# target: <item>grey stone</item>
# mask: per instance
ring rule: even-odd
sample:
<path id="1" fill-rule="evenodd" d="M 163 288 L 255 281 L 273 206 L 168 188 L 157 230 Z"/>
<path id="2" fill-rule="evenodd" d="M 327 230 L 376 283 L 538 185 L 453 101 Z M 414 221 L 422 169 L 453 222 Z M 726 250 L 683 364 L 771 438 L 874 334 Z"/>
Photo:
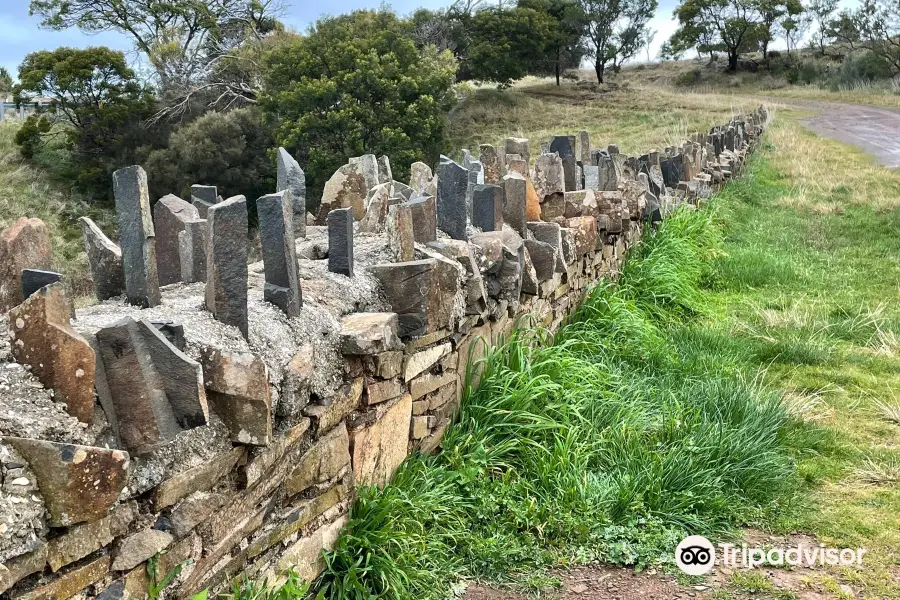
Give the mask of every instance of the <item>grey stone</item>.
<path id="1" fill-rule="evenodd" d="M 558 271 L 558 267 L 559 259 L 557 255 L 557 249 L 547 243 L 539 241 L 535 239 L 525 239 L 524 244 L 529 255 L 538 280 L 540 282 L 552 279 Z"/>
<path id="2" fill-rule="evenodd" d="M 599 168 L 599 191 L 614 191 L 618 189 L 618 179 L 615 164 L 613 158 L 605 154 L 600 154 L 596 156 L 598 161 L 597 165 Z"/>
<path id="3" fill-rule="evenodd" d="M 473 202 L 472 225 L 486 231 L 496 231 L 502 229 L 503 223 L 504 188 L 498 185 L 487 185 L 479 184 L 473 188 Z"/>
<path id="4" fill-rule="evenodd" d="M 590 139 L 589 132 L 583 130 L 578 132 L 577 136 L 576 151 L 576 158 L 584 165 L 590 164 L 591 160 L 590 149 Z"/>
<path id="5" fill-rule="evenodd" d="M 536 240 L 550 245 L 556 252 L 557 261 L 555 269 L 556 273 L 567 274 L 567 269 L 563 254 L 563 247 L 562 230 L 561 226 L 557 223 L 538 221 L 540 222 L 528 222 L 528 228 Z"/>
<path id="6" fill-rule="evenodd" d="M 582 167 L 584 178 L 584 189 L 588 189 L 597 191 L 600 190 L 600 167 L 595 165 L 586 164 Z"/>
<path id="7" fill-rule="evenodd" d="M 437 226 L 452 238 L 462 240 L 466 240 L 467 210 L 467 204 L 466 200 L 469 177 L 468 171 L 455 162 L 445 156 L 441 156 L 438 175 L 437 214 Z"/>
<path id="8" fill-rule="evenodd" d="M 576 140 L 575 136 L 567 135 L 554 135 L 551 140 L 549 149 L 550 153 L 557 152 L 560 158 L 573 157 L 574 159 L 575 153 Z"/>
<path id="9" fill-rule="evenodd" d="M 377 158 L 378 180 L 380 184 L 389 184 L 393 181 L 393 177 L 389 157 L 385 155 L 383 155 Z"/>
<path id="10" fill-rule="evenodd" d="M 161 299 L 155 252 L 155 235 L 151 213 L 146 172 L 139 166 L 129 166 L 113 172 L 113 179 L 116 210 L 118 215 L 120 240 L 125 278 L 126 296 L 129 302 L 144 308 L 154 307 L 160 303 Z"/>
<path id="11" fill-rule="evenodd" d="M 340 209 L 336 209 L 328 213 L 327 221 L 328 225 L 329 249 L 328 265 L 329 271 L 351 277 L 353 276 L 354 261 L 353 240 L 353 213 L 351 207 Z"/>
<path id="12" fill-rule="evenodd" d="M 379 281 L 392 310 L 398 314 L 400 337 L 412 337 L 443 329 L 452 329 L 455 320 L 458 316 L 455 299 L 460 290 L 460 280 L 462 268 L 459 264 L 442 257 L 413 261 L 375 265 L 369 268 L 370 273 Z"/>
<path id="13" fill-rule="evenodd" d="M 519 235 L 524 237 L 526 229 L 527 183 L 527 181 L 524 176 L 512 170 L 503 178 L 504 194 L 503 219 L 505 223 L 514 229 Z"/>
<path id="14" fill-rule="evenodd" d="M 283 148 L 279 147 L 277 154 L 277 173 L 276 192 L 289 191 L 292 205 L 292 217 L 293 235 L 300 237 L 306 237 L 306 185 L 305 174 L 297 161 Z"/>
<path id="15" fill-rule="evenodd" d="M 179 243 L 178 239 L 181 232 L 185 230 L 185 222 L 189 220 L 194 221 L 200 218 L 198 210 L 190 203 L 170 194 L 158 200 L 153 208 L 154 220 L 154 228 L 156 235 L 156 251 L 159 281 L 160 285 L 166 285 L 182 281 Z"/>
<path id="16" fill-rule="evenodd" d="M 468 172 L 468 183 L 466 192 L 467 212 L 468 217 L 471 219 L 472 213 L 472 202 L 475 186 L 484 184 L 483 173 L 483 167 L 481 163 L 471 158 L 468 162 L 468 166 L 464 165 L 464 167 Z"/>
<path id="17" fill-rule="evenodd" d="M 545 203 L 550 196 L 554 194 L 565 192 L 565 179 L 562 159 L 557 154 L 542 154 L 536 159 L 533 183 L 541 204 Z"/>
<path id="18" fill-rule="evenodd" d="M 575 158 L 571 155 L 566 156 L 561 158 L 563 170 L 565 191 L 576 191 L 580 186 L 578 182 L 577 165 Z"/>
<path id="19" fill-rule="evenodd" d="M 302 303 L 302 292 L 299 281 L 298 263 L 292 225 L 294 215 L 290 192 L 285 190 L 274 194 L 267 195 L 257 199 L 257 208 L 265 276 L 264 299 L 277 306 L 289 317 L 299 316 Z"/>
<path id="20" fill-rule="evenodd" d="M 62 281 L 62 275 L 56 272 L 37 269 L 24 269 L 21 273 L 21 282 L 23 299 L 26 300 L 33 294 L 43 287 L 57 282 Z"/>
<path id="21" fill-rule="evenodd" d="M 125 289 L 125 282 L 121 251 L 99 228 L 92 220 L 86 217 L 80 217 L 85 247 L 95 294 L 98 300 L 102 301 L 122 294 Z"/>
<path id="22" fill-rule="evenodd" d="M 379 184 L 379 167 L 377 159 L 374 154 L 363 154 L 365 155 L 349 158 L 348 164 L 357 166 L 365 179 L 366 189 L 367 191 Z"/>
<path id="23" fill-rule="evenodd" d="M 184 231 L 179 233 L 179 254 L 181 274 L 181 278 L 185 283 L 206 282 L 207 257 L 206 259 L 207 229 L 208 222 L 206 218 L 184 221 Z"/>
<path id="24" fill-rule="evenodd" d="M 413 198 L 415 191 L 409 186 L 401 182 L 395 180 L 392 182 L 393 190 L 393 195 L 402 197 L 403 201 L 407 201 Z"/>
<path id="25" fill-rule="evenodd" d="M 155 529 L 147 529 L 127 537 L 121 544 L 110 568 L 115 571 L 122 571 L 132 569 L 141 563 L 152 557 L 170 545 L 175 540 L 171 534 Z"/>
<path id="26" fill-rule="evenodd" d="M 246 201 L 245 196 L 236 196 L 215 205 L 209 209 L 206 253 L 207 257 L 207 275 L 205 299 L 206 307 L 216 319 L 228 325 L 237 327 L 246 340 L 248 333 L 248 316 L 247 301 L 248 279 L 248 244 L 247 240 L 248 220 Z"/>
<path id="27" fill-rule="evenodd" d="M 434 196 L 426 196 L 413 199 L 407 203 L 412 211 L 414 236 L 415 242 L 424 244 L 433 241 L 437 239 L 437 227 L 436 202 Z"/>
<path id="28" fill-rule="evenodd" d="M 208 411 L 200 366 L 176 348 L 148 321 L 137 322 L 128 317 L 98 331 L 95 338 L 102 360 L 119 435 L 125 448 L 139 454 L 148 452 L 172 439 L 181 431 L 206 424 L 208 420 Z"/>
<path id="29" fill-rule="evenodd" d="M 359 232 L 378 233 L 383 232 L 388 209 L 390 201 L 390 183 L 378 184 L 370 189 L 365 202 L 365 214 L 360 221 L 359 228 Z"/>
<path id="30" fill-rule="evenodd" d="M 529 143 L 528 139 L 522 138 L 507 138 L 504 143 L 504 155 L 519 154 L 526 164 L 526 169 L 530 162 L 530 158 Z M 507 165 L 509 164 L 507 160 Z"/>
<path id="31" fill-rule="evenodd" d="M 206 219 L 208 208 L 220 201 L 218 195 L 216 186 L 194 184 L 191 187 L 191 204 L 196 207 L 201 218 Z"/>

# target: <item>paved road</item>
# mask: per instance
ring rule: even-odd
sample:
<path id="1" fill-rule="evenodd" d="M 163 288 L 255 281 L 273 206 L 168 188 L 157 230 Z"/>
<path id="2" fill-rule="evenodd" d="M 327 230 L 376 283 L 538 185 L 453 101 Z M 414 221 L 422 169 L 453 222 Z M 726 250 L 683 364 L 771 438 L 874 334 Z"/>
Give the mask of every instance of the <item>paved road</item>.
<path id="1" fill-rule="evenodd" d="M 778 100 L 782 103 L 814 111 L 815 115 L 801 120 L 804 124 L 816 133 L 856 146 L 874 155 L 879 163 L 890 168 L 900 167 L 900 109 L 896 109 L 864 105 L 859 105 L 824 102 L 801 102 Z"/>

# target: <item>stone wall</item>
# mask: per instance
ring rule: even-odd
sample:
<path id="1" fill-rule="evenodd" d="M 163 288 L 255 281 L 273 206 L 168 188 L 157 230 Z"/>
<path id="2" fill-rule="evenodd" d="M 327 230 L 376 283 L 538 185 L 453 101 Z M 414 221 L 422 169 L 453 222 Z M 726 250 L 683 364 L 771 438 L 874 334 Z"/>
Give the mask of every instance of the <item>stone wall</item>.
<path id="1" fill-rule="evenodd" d="M 114 177 L 120 246 L 83 218 L 86 250 L 99 303 L 75 310 L 58 275 L 45 270 L 50 250 L 45 226 L 26 218 L 0 236 L 3 267 L 0 352 L 0 593 L 17 598 L 146 597 L 152 564 L 158 578 L 179 569 L 165 596 L 182 598 L 207 588 L 217 591 L 241 574 L 274 580 L 289 567 L 310 580 L 322 569 L 321 551 L 333 545 L 347 519 L 356 486 L 387 483 L 409 452 L 434 452 L 460 404 L 467 372 L 476 383 L 485 348 L 508 335 L 522 314 L 555 331 L 595 281 L 617 274 L 628 247 L 639 241 L 646 222 L 654 223 L 679 204 L 696 205 L 738 172 L 768 118 L 762 108 L 674 147 L 636 157 L 591 147 L 587 133 L 557 136 L 537 149 L 528 140 L 509 138 L 502 148 L 482 145 L 478 159 L 464 149 L 460 164 L 442 156 L 436 174 L 424 163 L 413 164 L 409 183 L 393 181 L 388 158 L 369 155 L 352 159 L 327 183 L 318 213 L 307 215 L 304 173 L 288 152 L 278 152 L 278 191 L 257 200 L 260 228 L 248 237 L 246 200 L 241 196 L 223 200 L 212 186 L 195 185 L 190 202 L 170 195 L 150 206 L 146 177 L 140 166 L 121 169 Z"/>

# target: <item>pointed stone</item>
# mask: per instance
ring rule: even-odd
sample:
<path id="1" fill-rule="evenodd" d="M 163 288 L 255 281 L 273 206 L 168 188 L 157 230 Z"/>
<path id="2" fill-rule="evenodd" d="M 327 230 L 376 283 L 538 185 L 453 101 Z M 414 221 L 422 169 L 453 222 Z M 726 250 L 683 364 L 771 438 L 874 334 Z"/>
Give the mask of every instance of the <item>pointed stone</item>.
<path id="1" fill-rule="evenodd" d="M 369 190 L 379 184 L 379 168 L 377 159 L 374 154 L 366 154 L 358 157 L 353 157 L 348 160 L 348 164 L 357 166 L 359 170 L 365 178 L 366 190 Z"/>
<path id="2" fill-rule="evenodd" d="M 413 215 L 412 210 L 406 202 L 389 207 L 385 228 L 389 246 L 394 255 L 396 261 L 401 262 L 409 261 L 415 259 Z"/>
<path id="3" fill-rule="evenodd" d="M 191 203 L 198 211 L 200 217 L 205 219 L 209 208 L 220 201 L 216 186 L 195 184 L 191 186 Z"/>
<path id="4" fill-rule="evenodd" d="M 331 211 L 328 215 L 327 221 L 328 225 L 329 250 L 328 263 L 329 271 L 351 277 L 353 276 L 354 262 L 353 235 L 353 213 L 351 207 Z"/>
<path id="5" fill-rule="evenodd" d="M 407 203 L 412 211 L 414 238 L 415 242 L 424 244 L 433 241 L 437 239 L 437 227 L 436 202 L 434 196 L 426 196 L 413 199 Z"/>
<path id="6" fill-rule="evenodd" d="M 23 301 L 20 273 L 26 268 L 39 269 L 50 269 L 51 247 L 48 227 L 40 219 L 22 217 L 13 225 L 0 233 L 0 314 Z"/>
<path id="7" fill-rule="evenodd" d="M 393 180 L 393 176 L 389 158 L 387 155 L 383 155 L 377 158 L 378 176 L 378 180 L 380 184 L 391 183 Z"/>
<path id="8" fill-rule="evenodd" d="M 245 196 L 235 196 L 210 208 L 208 213 L 207 266 L 207 277 L 205 299 L 207 310 L 218 320 L 228 325 L 237 327 L 246 340 L 248 334 L 248 317 L 247 300 L 248 278 L 248 245 L 247 241 L 248 217 Z"/>
<path id="9" fill-rule="evenodd" d="M 151 213 L 146 172 L 139 166 L 130 166 L 113 172 L 113 176 L 115 203 L 118 216 L 120 241 L 125 277 L 127 301 L 143 308 L 149 308 L 158 305 L 161 300 L 155 248 L 155 233 Z"/>
<path id="10" fill-rule="evenodd" d="M 485 231 L 496 231 L 502 229 L 504 221 L 504 187 L 497 185 L 475 185 L 473 192 L 473 204 L 472 225 Z M 524 218 L 524 179 L 521 179 L 522 211 Z"/>
<path id="11" fill-rule="evenodd" d="M 378 184 L 369 190 L 365 204 L 365 214 L 360 222 L 359 231 L 369 233 L 380 233 L 384 231 L 385 222 L 390 201 L 390 183 Z"/>
<path id="12" fill-rule="evenodd" d="M 495 147 L 489 144 L 481 144 L 479 148 L 480 152 L 479 159 L 483 166 L 484 172 L 484 183 L 495 185 L 500 183 L 502 172 L 502 162 L 498 153 Z"/>
<path id="13" fill-rule="evenodd" d="M 64 403 L 68 413 L 86 424 L 93 420 L 96 359 L 92 347 L 70 326 L 71 302 L 66 298 L 63 283 L 53 283 L 38 290 L 27 300 L 9 312 L 9 324 L 12 355 L 19 364 L 29 365 L 34 376 L 46 387 L 55 391 L 55 399 Z"/>
<path id="14" fill-rule="evenodd" d="M 352 208 L 353 215 L 356 220 L 362 220 L 365 214 L 365 203 L 369 190 L 377 184 L 377 163 L 375 167 L 374 184 L 369 187 L 367 178 L 363 171 L 363 164 L 358 161 L 344 165 L 338 169 L 326 183 L 323 192 L 317 220 L 318 224 L 325 224 L 331 211 L 342 208 Z"/>
<path id="15" fill-rule="evenodd" d="M 97 299 L 101 301 L 123 294 L 125 290 L 125 283 L 121 252 L 120 248 L 109 239 L 92 220 L 87 217 L 79 217 L 82 227 L 84 245 L 88 261 L 93 286 Z"/>
<path id="16" fill-rule="evenodd" d="M 200 216 L 198 210 L 191 204 L 173 195 L 169 194 L 158 200 L 153 208 L 154 222 L 154 228 L 156 235 L 156 252 L 159 282 L 162 286 L 181 281 L 181 265 L 178 235 L 185 230 L 185 222 L 189 220 L 198 220 Z"/>
<path id="17" fill-rule="evenodd" d="M 441 156 L 438 174 L 437 219 L 437 226 L 452 238 L 466 240 L 467 210 L 467 204 L 466 200 L 469 178 L 468 171 L 455 162 L 445 156 Z"/>
<path id="18" fill-rule="evenodd" d="M 48 523 L 55 527 L 68 526 L 78 523 L 102 518 L 119 497 L 127 481 L 129 461 L 128 453 L 118 450 L 15 437 L 4 437 L 3 442 L 11 446 L 27 460 L 31 469 L 35 474 L 48 514 Z"/>
<path id="19" fill-rule="evenodd" d="M 614 191 L 618 189 L 618 176 L 613 158 L 606 154 L 595 155 L 598 161 L 597 165 L 599 169 L 599 178 L 598 189 L 601 191 Z"/>
<path id="20" fill-rule="evenodd" d="M 296 160 L 284 148 L 279 147 L 277 154 L 277 177 L 276 192 L 289 191 L 292 208 L 292 216 L 293 236 L 298 237 L 306 237 L 306 184 L 305 173 Z"/>
<path id="21" fill-rule="evenodd" d="M 299 281 L 299 270 L 293 228 L 294 213 L 289 191 L 285 190 L 274 194 L 267 195 L 257 199 L 257 208 L 265 276 L 264 299 L 277 306 L 289 317 L 295 317 L 299 315 L 302 304 L 302 293 Z"/>
<path id="22" fill-rule="evenodd" d="M 189 220 L 184 223 L 185 229 L 179 233 L 179 255 L 182 281 L 189 283 L 206 281 L 207 257 L 206 259 L 207 229 L 208 223 L 206 219 Z"/>
<path id="23" fill-rule="evenodd" d="M 565 178 L 562 160 L 557 154 L 542 154 L 537 159 L 535 165 L 535 172 L 533 182 L 541 204 L 545 203 L 549 197 L 555 194 L 562 194 L 565 190 Z"/>
<path id="24" fill-rule="evenodd" d="M 578 160 L 583 165 L 587 165 L 591 163 L 590 146 L 590 137 L 589 132 L 583 130 L 578 132 L 576 146 L 576 156 Z"/>

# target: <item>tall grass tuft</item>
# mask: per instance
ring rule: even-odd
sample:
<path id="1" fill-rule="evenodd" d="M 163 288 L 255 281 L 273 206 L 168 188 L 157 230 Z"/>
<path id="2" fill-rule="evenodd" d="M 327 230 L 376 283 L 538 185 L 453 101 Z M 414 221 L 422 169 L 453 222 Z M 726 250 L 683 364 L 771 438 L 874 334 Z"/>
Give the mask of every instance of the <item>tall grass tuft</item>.
<path id="1" fill-rule="evenodd" d="M 772 502 L 788 499 L 798 482 L 793 458 L 799 425 L 779 395 L 763 387 L 753 375 L 714 365 L 710 355 L 742 351 L 720 339 L 700 337 L 689 321 L 709 311 L 702 287 L 721 239 L 710 214 L 686 209 L 675 214 L 631 253 L 618 284 L 599 283 L 555 337 L 542 330 L 518 329 L 507 342 L 487 353 L 481 385 L 466 395 L 455 424 L 447 430 L 440 455 L 408 457 L 390 486 L 362 490 L 344 534 L 326 560 L 327 566 L 317 585 L 325 598 L 443 598 L 457 579 L 511 580 L 516 572 L 576 560 L 592 560 L 641 565 L 665 562 L 678 541 L 687 533 L 723 535 Z"/>

